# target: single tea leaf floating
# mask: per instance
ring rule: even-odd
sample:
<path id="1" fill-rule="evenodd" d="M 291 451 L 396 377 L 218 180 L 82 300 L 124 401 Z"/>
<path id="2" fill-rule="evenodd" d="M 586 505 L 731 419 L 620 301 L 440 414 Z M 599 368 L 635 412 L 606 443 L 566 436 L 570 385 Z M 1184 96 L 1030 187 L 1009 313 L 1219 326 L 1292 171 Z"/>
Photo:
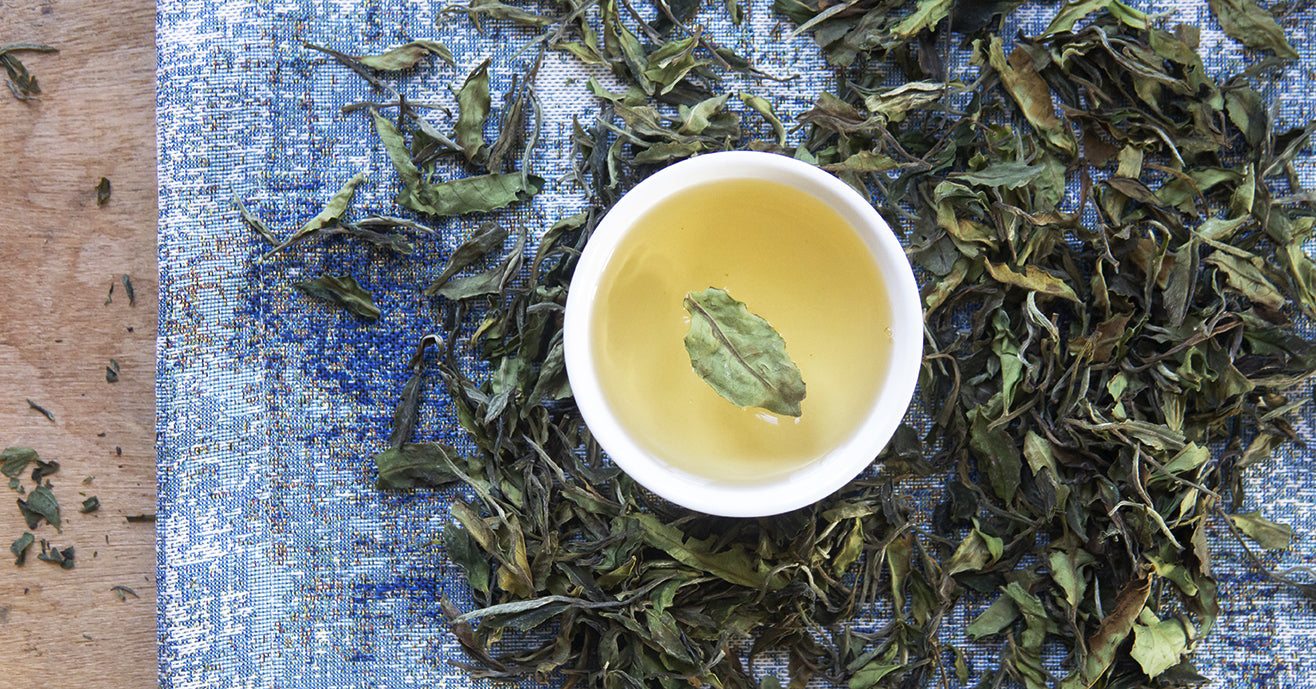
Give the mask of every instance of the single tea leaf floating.
<path id="1" fill-rule="evenodd" d="M 749 311 L 744 303 L 733 298 L 726 291 L 711 287 L 701 292 L 687 294 L 683 305 L 691 317 L 691 326 L 684 339 L 685 346 L 695 370 L 719 395 L 740 407 L 759 407 L 778 414 L 796 417 L 801 415 L 800 403 L 806 396 L 805 384 L 798 368 L 788 356 L 783 338 L 765 319 Z"/>

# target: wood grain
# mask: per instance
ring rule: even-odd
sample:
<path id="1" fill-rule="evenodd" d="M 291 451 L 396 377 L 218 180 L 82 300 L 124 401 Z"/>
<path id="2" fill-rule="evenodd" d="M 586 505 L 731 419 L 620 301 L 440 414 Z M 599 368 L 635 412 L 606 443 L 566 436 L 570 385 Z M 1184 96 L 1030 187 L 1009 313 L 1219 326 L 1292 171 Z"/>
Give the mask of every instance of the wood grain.
<path id="1" fill-rule="evenodd" d="M 154 4 L 152 0 L 0 0 L 0 43 L 44 43 L 59 48 L 59 54 L 20 56 L 45 91 L 41 102 L 21 103 L 0 86 L 0 446 L 27 445 L 62 467 L 50 480 L 66 521 L 61 534 L 43 523 L 34 533 L 56 545 L 76 547 L 76 567 L 69 571 L 33 558 L 16 568 L 6 546 L 27 529 L 12 501 L 0 506 L 0 685 L 130 689 L 156 686 L 154 524 L 127 524 L 124 515 L 155 512 L 154 431 L 154 348 L 157 316 L 156 199 L 154 116 Z M 105 207 L 97 207 L 94 187 L 102 175 L 112 180 L 113 196 Z M 121 364 L 120 382 L 107 384 L 104 368 L 112 358 Z M 78 514 L 82 499 L 98 495 L 100 512 Z M 141 597 L 122 600 L 109 589 L 119 584 L 134 589 Z M 52 411 L 54 423 L 28 408 L 27 397 Z M 132 306 L 119 279 L 130 275 L 137 303 Z M 104 303 L 113 283 L 113 303 Z"/>

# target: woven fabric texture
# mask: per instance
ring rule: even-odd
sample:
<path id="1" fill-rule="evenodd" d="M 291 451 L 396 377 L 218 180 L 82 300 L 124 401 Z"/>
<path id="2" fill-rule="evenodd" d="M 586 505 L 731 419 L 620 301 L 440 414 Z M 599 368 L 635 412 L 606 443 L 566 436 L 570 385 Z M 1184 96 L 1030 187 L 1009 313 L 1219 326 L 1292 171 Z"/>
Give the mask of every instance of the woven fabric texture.
<path id="1" fill-rule="evenodd" d="M 304 40 L 355 54 L 373 53 L 414 38 L 436 38 L 454 51 L 456 69 L 435 61 L 403 75 L 399 87 L 413 100 L 455 105 L 451 88 L 489 56 L 495 109 L 533 52 L 515 54 L 533 36 L 499 21 L 485 21 L 483 33 L 438 0 L 158 0 L 159 259 L 161 294 L 158 349 L 159 673 L 165 689 L 359 689 L 483 685 L 444 661 L 461 658 L 438 607 L 440 595 L 469 608 L 461 577 L 435 542 L 449 515 L 444 493 L 386 494 L 376 491 L 370 456 L 386 446 L 390 420 L 416 340 L 438 328 L 436 309 L 420 291 L 476 220 L 437 221 L 440 237 L 420 238 L 417 255 L 404 259 L 340 238 L 314 240 L 265 262 L 256 261 L 266 245 L 239 220 L 235 196 L 285 236 L 307 219 L 356 171 L 368 174 L 353 204 L 356 213 L 396 214 L 397 180 L 366 114 L 340 114 L 340 106 L 379 97 L 352 72 L 303 47 Z M 1316 608 L 1250 571 L 1236 546 L 1219 529 L 1214 535 L 1226 615 L 1196 653 L 1199 669 L 1219 687 L 1316 687 Z M 546 120 L 533 166 L 550 183 L 529 205 L 498 217 L 538 232 L 581 206 L 580 193 L 567 182 L 572 117 L 588 123 L 598 108 L 584 86 L 591 73 L 565 53 L 549 53 L 537 82 Z M 783 117 L 796 117 L 834 78 L 808 36 L 783 41 L 790 28 L 766 0 L 751 0 L 746 25 L 729 27 L 720 2 L 710 1 L 699 18 L 720 40 L 773 74 L 802 76 L 788 84 L 728 81 L 728 91 L 747 86 L 769 97 Z M 1271 566 L 1316 565 L 1316 449 L 1289 448 L 1250 474 L 1248 508 L 1293 525 L 1299 535 L 1290 553 L 1266 556 Z M 1316 9 L 1307 8 L 1285 27 L 1303 59 L 1288 70 L 1273 92 L 1282 124 L 1306 123 L 1316 106 Z M 374 294 L 384 315 L 371 324 L 312 300 L 291 285 L 326 272 L 350 274 Z M 1203 54 L 1214 72 L 1235 72 L 1250 59 L 1240 45 L 1224 37 L 1202 2 L 1133 3 L 1203 28 Z M 432 384 L 423 400 L 417 439 L 461 440 L 439 385 Z M 1020 10 L 1019 27 L 1036 32 L 1054 14 L 1056 3 L 1033 3 Z M 993 662 L 1000 643 L 970 644 L 976 664 Z M 1304 152 L 1299 172 L 1308 188 L 1316 185 L 1312 150 Z M 947 621 L 948 635 L 961 638 L 968 612 Z M 443 128 L 451 121 L 436 109 L 431 119 Z"/>

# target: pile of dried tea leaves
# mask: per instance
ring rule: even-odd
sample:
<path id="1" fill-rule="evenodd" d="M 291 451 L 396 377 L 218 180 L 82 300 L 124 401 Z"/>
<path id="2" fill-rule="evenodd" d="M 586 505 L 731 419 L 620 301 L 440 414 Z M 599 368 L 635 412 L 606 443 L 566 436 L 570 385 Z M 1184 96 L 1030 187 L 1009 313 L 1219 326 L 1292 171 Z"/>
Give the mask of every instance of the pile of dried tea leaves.
<path id="1" fill-rule="evenodd" d="M 791 127 L 762 95 L 722 90 L 722 74 L 763 74 L 692 24 L 700 2 L 655 0 L 657 21 L 647 22 L 624 0 L 563 0 L 539 9 L 474 0 L 460 10 L 477 22 L 512 22 L 539 36 L 534 44 L 608 69 L 628 87 L 621 94 L 589 82 L 601 105 L 595 122 L 573 124 L 574 181 L 587 193 L 588 208 L 545 229 L 529 266 L 521 265 L 527 231 L 491 269 L 463 276 L 466 267 L 502 246 L 509 232 L 490 222 L 463 244 L 429 287 L 448 329 L 419 342 L 387 449 L 376 456 L 381 489 L 461 484 L 443 540 L 449 557 L 464 568 L 477 608 L 444 607 L 478 677 L 550 679 L 601 687 L 779 686 L 757 659 L 785 657 L 790 687 L 821 679 L 855 688 L 976 683 L 980 686 L 1175 687 L 1200 684 L 1189 655 L 1220 615 L 1207 528 L 1215 519 L 1259 548 L 1288 548 L 1292 531 L 1255 513 L 1238 514 L 1245 471 L 1297 436 L 1290 420 L 1308 400 L 1316 350 L 1293 321 L 1316 316 L 1316 266 L 1303 248 L 1316 229 L 1316 208 L 1293 168 L 1314 127 L 1278 131 L 1263 85 L 1295 55 L 1275 18 L 1249 0 L 1210 2 L 1227 34 L 1273 54 L 1236 75 L 1210 75 L 1198 55 L 1198 28 L 1150 16 L 1118 0 L 1078 0 L 1061 5 L 1043 33 L 1006 40 L 998 27 L 1019 2 L 776 0 L 775 8 L 812 35 L 842 78 L 798 119 L 804 142 L 788 146 Z M 659 166 L 701 153 L 729 149 L 773 151 L 815 163 L 869 195 L 906 240 L 925 286 L 926 356 L 920 390 L 932 419 L 922 429 L 904 425 L 879 459 L 882 469 L 813 506 L 775 517 L 741 521 L 692 513 L 651 497 L 606 460 L 574 407 L 563 363 L 562 311 L 574 263 L 598 219 L 628 187 Z M 442 133 L 378 73 L 446 50 L 420 41 L 368 60 L 324 50 L 393 99 L 367 108 L 403 185 L 398 204 L 438 217 L 501 208 L 535 194 L 546 182 L 529 173 L 540 118 L 533 83 L 539 61 L 516 82 L 492 145 L 482 137 L 491 103 L 486 62 L 462 83 L 454 134 Z M 414 441 L 421 389 L 433 367 L 476 451 Z M 991 602 L 965 631 L 997 651 L 995 666 L 969 668 L 969 647 L 943 641 L 948 614 L 966 601 Z M 902 479 L 946 475 L 945 499 L 930 517 L 912 518 Z M 327 228 L 356 232 L 343 218 L 351 192 L 283 243 L 248 213 L 248 220 L 277 250 Z M 355 283 L 323 281 L 319 294 L 369 317 Z M 950 79 L 946 55 L 968 49 L 981 72 L 972 85 Z M 433 163 L 446 155 L 472 167 L 470 178 L 436 181 Z M 875 605 L 886 612 L 874 630 L 848 623 Z M 762 118 L 773 136 L 756 140 L 741 116 Z M 468 378 L 465 355 L 487 363 L 488 377 Z M 1266 573 L 1315 597 L 1316 585 Z M 744 8 L 729 0 L 730 20 L 740 21 Z M 372 233 L 414 228 L 401 220 Z M 894 87 L 883 71 L 904 75 Z"/>

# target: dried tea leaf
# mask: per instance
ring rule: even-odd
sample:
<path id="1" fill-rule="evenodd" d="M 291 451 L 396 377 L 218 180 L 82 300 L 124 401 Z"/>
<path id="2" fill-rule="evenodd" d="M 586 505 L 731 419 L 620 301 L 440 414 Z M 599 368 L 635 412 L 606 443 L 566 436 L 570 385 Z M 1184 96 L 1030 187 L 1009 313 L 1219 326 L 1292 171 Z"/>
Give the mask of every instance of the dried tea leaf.
<path id="1" fill-rule="evenodd" d="M 111 195 L 111 184 L 108 178 L 102 177 L 99 181 L 96 187 L 97 206 L 102 206 L 106 205 L 110 199 Z"/>
<path id="2" fill-rule="evenodd" d="M 48 53 L 59 52 L 54 48 L 49 46 L 36 44 L 13 44 L 0 46 L 0 66 L 4 67 L 8 76 L 7 85 L 15 97 L 21 101 L 29 101 L 42 92 L 36 77 L 31 74 L 17 56 L 18 52 L 33 52 Z"/>
<path id="3" fill-rule="evenodd" d="M 496 247 L 500 247 L 509 233 L 498 222 L 485 222 L 452 253 L 439 276 L 426 288 L 427 294 L 433 294 L 451 278 L 467 266 L 479 260 Z"/>
<path id="4" fill-rule="evenodd" d="M 1147 676 L 1153 678 L 1157 677 L 1173 666 L 1178 665 L 1182 655 L 1186 652 L 1189 639 L 1183 624 L 1179 619 L 1157 620 L 1152 615 L 1150 624 L 1138 623 L 1133 626 L 1134 641 L 1129 655 L 1138 662 Z"/>
<path id="5" fill-rule="evenodd" d="M 999 162 L 990 165 L 978 171 L 955 173 L 952 178 L 976 185 L 1008 189 L 1016 189 L 1031 184 L 1040 174 L 1046 170 L 1046 166 L 1041 164 L 1030 165 L 1017 162 Z"/>
<path id="6" fill-rule="evenodd" d="M 436 184 L 422 183 L 411 193 L 399 197 L 398 202 L 414 210 L 436 216 L 453 216 L 471 213 L 493 211 L 530 198 L 543 188 L 545 181 L 538 176 L 519 173 L 494 173 L 480 176 L 457 179 Z"/>
<path id="7" fill-rule="evenodd" d="M 1293 530 L 1291 526 L 1277 523 L 1264 518 L 1259 511 L 1228 515 L 1231 522 L 1242 532 L 1254 540 L 1263 548 L 1269 550 L 1288 550 L 1293 538 Z"/>
<path id="8" fill-rule="evenodd" d="M 96 511 L 99 509 L 100 505 L 99 500 L 97 496 L 91 496 L 84 500 L 79 511 L 84 514 Z"/>
<path id="9" fill-rule="evenodd" d="M 106 366 L 106 379 L 107 383 L 115 383 L 119 381 L 120 365 L 116 360 L 110 359 L 109 365 Z"/>
<path id="10" fill-rule="evenodd" d="M 19 447 L 7 447 L 0 455 L 0 471 L 5 476 L 11 479 L 19 478 L 29 463 L 40 461 L 37 453 L 33 448 L 17 446 Z"/>
<path id="11" fill-rule="evenodd" d="M 43 407 L 30 399 L 26 399 L 27 404 L 32 410 L 36 411 L 44 416 L 53 423 L 55 420 L 53 413 Z"/>
<path id="12" fill-rule="evenodd" d="M 362 318 L 375 321 L 382 313 L 374 302 L 371 294 L 362 288 L 355 279 L 349 276 L 341 276 L 325 275 L 313 280 L 295 282 L 294 286 L 311 296 L 341 307 Z"/>
<path id="13" fill-rule="evenodd" d="M 503 290 L 519 269 L 522 262 L 527 233 L 524 228 L 518 228 L 517 240 L 512 249 L 499 263 L 480 273 L 441 282 L 437 281 L 426 288 L 425 293 L 430 296 L 438 295 L 456 301 L 498 293 Z"/>
<path id="14" fill-rule="evenodd" d="M 128 297 L 130 307 L 135 306 L 135 292 L 130 276 L 124 273 L 121 277 L 121 282 Z"/>
<path id="15" fill-rule="evenodd" d="M 36 540 L 31 532 L 26 532 L 13 542 L 10 547 L 11 552 L 16 558 L 15 565 L 20 566 L 25 563 L 27 551 Z"/>
<path id="16" fill-rule="evenodd" d="M 46 485 L 39 485 L 29 493 L 26 501 L 19 499 L 17 503 L 30 529 L 35 529 L 43 519 L 57 529 L 61 528 L 60 512 L 58 504 L 51 490 Z"/>
<path id="17" fill-rule="evenodd" d="M 276 245 L 263 255 L 262 260 L 291 246 L 303 240 L 325 228 L 335 224 L 346 212 L 354 195 L 356 189 L 366 178 L 364 172 L 358 172 L 342 185 L 326 204 L 322 210 L 304 224 L 300 229 L 287 239 Z"/>
<path id="18" fill-rule="evenodd" d="M 436 41 L 422 39 L 416 40 L 391 48 L 382 54 L 370 56 L 362 56 L 357 59 L 361 64 L 372 69 L 383 71 L 400 71 L 413 67 L 421 60 L 429 56 L 434 56 L 452 66 L 456 65 L 452 54 L 449 49 Z"/>
<path id="19" fill-rule="evenodd" d="M 244 222 L 265 241 L 272 246 L 278 245 L 279 241 L 276 236 L 266 223 L 253 213 L 246 206 L 235 193 L 233 199 L 234 203 L 238 208 Z M 110 291 L 112 295 L 113 284 Z"/>
<path id="20" fill-rule="evenodd" d="M 763 98 L 748 92 L 741 91 L 738 95 L 742 102 L 756 111 L 768 122 L 777 138 L 778 145 L 785 146 L 787 138 L 786 128 L 775 112 L 770 102 Z"/>
<path id="21" fill-rule="evenodd" d="M 141 598 L 134 590 L 128 587 L 120 585 L 110 587 L 110 591 L 116 594 L 121 601 L 126 601 L 128 596 L 131 596 L 136 599 Z"/>
<path id="22" fill-rule="evenodd" d="M 1253 302 L 1275 310 L 1282 309 L 1287 303 L 1285 296 L 1270 280 L 1254 260 L 1249 260 L 1228 252 L 1216 251 L 1204 259 L 1204 263 L 1215 266 L 1224 273 L 1229 287 Z"/>
<path id="23" fill-rule="evenodd" d="M 1273 50 L 1280 58 L 1297 58 L 1298 54 L 1287 40 L 1282 28 L 1278 24 L 1271 13 L 1257 5 L 1253 0 L 1208 0 L 1208 4 L 1227 35 L 1252 48 Z"/>
<path id="24" fill-rule="evenodd" d="M 376 486 L 382 490 L 404 490 L 420 488 L 438 488 L 459 480 L 456 465 L 459 456 L 453 447 L 439 443 L 427 442 L 414 443 L 404 442 L 400 447 L 390 448 L 372 457 L 377 471 Z"/>
<path id="25" fill-rule="evenodd" d="M 522 8 L 495 0 L 470 0 L 469 4 L 464 7 L 459 6 L 455 8 L 465 12 L 469 16 L 476 18 L 483 15 L 510 21 L 524 26 L 535 27 L 544 27 L 560 22 L 559 18 L 531 13 Z"/>
<path id="26" fill-rule="evenodd" d="M 74 560 L 75 554 L 74 547 L 71 546 L 62 550 L 53 546 L 49 546 L 45 540 L 41 540 L 42 552 L 36 557 L 40 560 L 57 564 L 63 569 L 71 569 L 76 565 Z"/>
<path id="27" fill-rule="evenodd" d="M 488 159 L 488 149 L 483 137 L 484 124 L 489 115 L 491 103 L 488 69 L 491 60 L 486 59 L 469 74 L 457 94 L 459 113 L 456 125 L 454 140 L 459 145 L 468 161 L 475 164 L 482 164 Z"/>
<path id="28" fill-rule="evenodd" d="M 1078 21 L 1091 14 L 1103 10 L 1109 12 L 1131 27 L 1145 29 L 1147 25 L 1147 18 L 1145 14 L 1118 0 L 1071 0 L 1062 7 L 1042 34 L 1045 38 L 1057 33 L 1072 31 Z"/>
<path id="29" fill-rule="evenodd" d="M 1020 273 L 1005 265 L 997 265 L 987 261 L 986 267 L 992 278 L 1002 283 L 1012 285 L 1026 289 L 1045 295 L 1059 297 L 1077 302 L 1078 298 L 1071 286 L 1063 280 L 1033 265 L 1024 266 L 1024 272 Z"/>
<path id="30" fill-rule="evenodd" d="M 797 417 L 801 415 L 800 403 L 806 397 L 805 384 L 797 367 L 787 354 L 784 339 L 765 319 L 749 311 L 744 303 L 734 299 L 725 291 L 711 287 L 701 292 L 687 294 L 682 304 L 690 315 L 691 326 L 684 339 L 685 347 L 696 372 L 722 397 L 740 407 L 759 407 L 778 414 Z"/>
<path id="31" fill-rule="evenodd" d="M 1021 47 L 1015 48 L 1007 61 L 1003 51 L 1001 37 L 993 36 L 988 45 L 988 55 L 991 66 L 998 72 L 1007 91 L 1018 105 L 1024 116 L 1045 141 L 1060 153 L 1071 157 L 1077 154 L 1077 142 L 1070 128 L 1057 116 L 1050 88 L 1038 72 L 1030 54 Z"/>

